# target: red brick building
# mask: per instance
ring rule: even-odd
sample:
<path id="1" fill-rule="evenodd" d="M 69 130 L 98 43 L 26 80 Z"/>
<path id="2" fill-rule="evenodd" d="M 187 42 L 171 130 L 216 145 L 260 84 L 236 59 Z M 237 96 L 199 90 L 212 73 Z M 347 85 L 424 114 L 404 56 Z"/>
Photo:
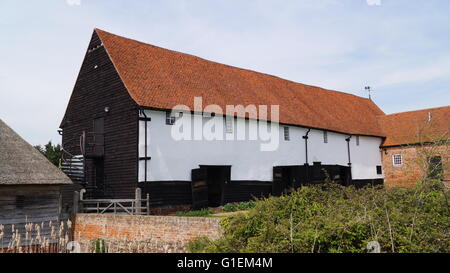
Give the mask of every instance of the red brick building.
<path id="1" fill-rule="evenodd" d="M 448 185 L 450 182 L 449 158 L 450 106 L 444 107 L 386 115 L 379 118 L 380 125 L 386 136 L 386 138 L 381 147 L 382 153 L 383 169 L 385 176 L 385 185 L 389 187 L 402 186 L 414 186 L 418 181 L 427 177 L 431 177 L 441 179 Z"/>

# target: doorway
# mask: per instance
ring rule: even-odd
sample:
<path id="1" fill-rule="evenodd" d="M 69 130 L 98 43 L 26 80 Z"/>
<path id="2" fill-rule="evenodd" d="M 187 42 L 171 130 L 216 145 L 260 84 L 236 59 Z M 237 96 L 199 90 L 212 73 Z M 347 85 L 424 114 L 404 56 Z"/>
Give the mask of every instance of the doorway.
<path id="1" fill-rule="evenodd" d="M 280 196 L 284 193 L 286 193 L 292 190 L 299 188 L 301 184 L 301 177 L 303 173 L 302 170 L 302 166 L 277 166 L 279 167 L 274 167 L 273 190 L 272 194 L 275 196 Z"/>
<path id="2" fill-rule="evenodd" d="M 192 170 L 192 191 L 193 205 L 194 209 L 199 209 L 209 207 L 218 207 L 224 205 L 224 201 L 225 191 L 227 185 L 230 181 L 231 175 L 231 166 L 216 166 L 200 165 L 200 169 L 196 169 Z"/>

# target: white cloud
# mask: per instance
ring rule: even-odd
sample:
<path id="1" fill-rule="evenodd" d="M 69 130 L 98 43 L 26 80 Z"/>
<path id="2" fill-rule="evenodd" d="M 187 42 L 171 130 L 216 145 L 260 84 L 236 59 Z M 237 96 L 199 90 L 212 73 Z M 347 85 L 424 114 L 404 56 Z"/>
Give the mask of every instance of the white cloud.
<path id="1" fill-rule="evenodd" d="M 373 6 L 380 6 L 381 4 L 381 0 L 366 0 L 368 5 Z"/>
<path id="2" fill-rule="evenodd" d="M 112 32 L 159 46 L 192 54 L 215 61 L 279 76 L 294 81 L 352 93 L 367 97 L 364 86 L 370 85 L 374 90 L 372 97 L 386 113 L 439 106 L 449 101 L 450 71 L 450 56 L 448 48 L 448 37 L 441 34 L 449 31 L 450 20 L 446 11 L 450 6 L 445 1 L 438 5 L 425 1 L 410 6 L 408 0 L 384 2 L 379 0 L 360 1 L 320 0 L 285 1 L 282 6 L 272 0 L 250 1 L 152 1 L 151 5 L 144 1 L 129 1 L 125 4 L 114 1 L 96 1 L 86 8 L 89 12 L 82 13 L 72 12 L 67 7 L 77 8 L 83 0 L 66 0 L 66 6 L 61 0 L 58 12 L 47 13 L 53 7 L 49 1 L 30 1 L 34 6 L 29 8 L 30 3 L 15 1 L 0 18 L 0 25 L 7 24 L 12 27 L 0 28 L 1 35 L 11 38 L 8 43 L 0 43 L 0 117 L 33 144 L 43 144 L 51 139 L 57 143 L 61 139 L 56 130 L 63 116 L 82 62 L 93 27 L 99 27 Z M 7 10 L 6 5 L 8 1 L 0 1 L 0 10 Z M 31 20 L 37 22 L 31 29 L 28 23 Z M 385 8 L 377 9 L 380 4 Z"/>
<path id="3" fill-rule="evenodd" d="M 380 86 L 385 86 L 402 84 L 413 83 L 419 83 L 436 81 L 442 78 L 450 77 L 450 57 L 442 57 L 442 58 L 433 62 L 429 63 L 421 63 L 411 67 L 408 67 L 405 65 L 398 70 L 386 73 L 381 79 L 379 83 Z"/>
<path id="4" fill-rule="evenodd" d="M 81 4 L 81 0 L 66 0 L 66 3 L 70 6 L 80 6 Z"/>

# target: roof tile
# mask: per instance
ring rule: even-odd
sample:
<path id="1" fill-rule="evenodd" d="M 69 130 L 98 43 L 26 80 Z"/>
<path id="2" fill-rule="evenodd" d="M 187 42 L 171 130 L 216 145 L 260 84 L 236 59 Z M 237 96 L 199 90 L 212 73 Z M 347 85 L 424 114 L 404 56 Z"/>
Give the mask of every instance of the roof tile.
<path id="1" fill-rule="evenodd" d="M 450 130 L 450 106 L 435 108 L 408 112 L 398 113 L 379 117 L 379 122 L 382 129 L 387 137 L 383 144 L 384 147 L 391 146 L 395 146 L 431 142 L 448 139 Z"/>

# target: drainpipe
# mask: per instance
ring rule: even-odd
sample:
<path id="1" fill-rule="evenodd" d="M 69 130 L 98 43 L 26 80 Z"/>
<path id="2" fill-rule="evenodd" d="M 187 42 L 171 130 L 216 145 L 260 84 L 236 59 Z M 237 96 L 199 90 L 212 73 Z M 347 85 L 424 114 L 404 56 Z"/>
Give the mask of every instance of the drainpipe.
<path id="1" fill-rule="evenodd" d="M 350 137 L 346 138 L 348 153 L 348 165 L 350 169 L 350 183 L 352 180 L 352 168 L 351 155 L 350 146 L 350 142 L 352 138 L 352 136 L 348 136 Z"/>
<path id="2" fill-rule="evenodd" d="M 311 130 L 312 129 L 308 129 L 308 130 L 305 136 L 303 136 L 303 138 L 305 141 L 305 147 L 306 161 L 305 165 L 309 165 L 308 158 L 308 144 L 309 134 Z"/>
<path id="3" fill-rule="evenodd" d="M 351 159 L 350 147 L 350 143 L 352 136 L 348 136 L 350 137 L 346 138 L 348 153 L 348 166 L 350 167 L 352 166 Z"/>

